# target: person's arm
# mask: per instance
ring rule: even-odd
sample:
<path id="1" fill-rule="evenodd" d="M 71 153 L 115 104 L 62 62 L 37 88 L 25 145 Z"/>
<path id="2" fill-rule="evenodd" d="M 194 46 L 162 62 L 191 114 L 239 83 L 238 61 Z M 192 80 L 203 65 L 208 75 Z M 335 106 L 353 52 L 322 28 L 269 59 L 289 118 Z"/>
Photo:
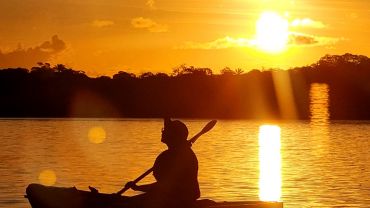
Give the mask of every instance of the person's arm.
<path id="1" fill-rule="evenodd" d="M 149 184 L 141 185 L 137 185 L 131 181 L 126 184 L 126 187 L 128 187 L 136 191 L 147 192 L 151 191 L 151 190 L 155 189 L 156 185 L 157 187 L 157 182 L 156 182 Z"/>

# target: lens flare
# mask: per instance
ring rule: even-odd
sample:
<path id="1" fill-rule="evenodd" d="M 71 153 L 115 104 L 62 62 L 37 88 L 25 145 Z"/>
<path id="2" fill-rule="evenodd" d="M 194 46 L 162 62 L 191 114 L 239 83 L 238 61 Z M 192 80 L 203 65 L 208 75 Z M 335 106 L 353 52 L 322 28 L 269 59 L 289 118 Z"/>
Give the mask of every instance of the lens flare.
<path id="1" fill-rule="evenodd" d="M 314 124 L 318 126 L 327 126 L 329 122 L 330 115 L 329 110 L 329 86 L 328 84 L 318 83 L 313 83 L 312 85 L 311 83 L 310 94 L 310 115 L 311 123 Z"/>
<path id="2" fill-rule="evenodd" d="M 106 131 L 101 127 L 94 127 L 90 129 L 88 133 L 88 137 L 90 141 L 91 142 L 95 144 L 99 144 L 104 142 L 106 138 Z"/>
<path id="3" fill-rule="evenodd" d="M 55 172 L 51 170 L 45 170 L 40 173 L 38 178 L 41 184 L 49 186 L 51 186 L 55 184 L 57 179 Z"/>

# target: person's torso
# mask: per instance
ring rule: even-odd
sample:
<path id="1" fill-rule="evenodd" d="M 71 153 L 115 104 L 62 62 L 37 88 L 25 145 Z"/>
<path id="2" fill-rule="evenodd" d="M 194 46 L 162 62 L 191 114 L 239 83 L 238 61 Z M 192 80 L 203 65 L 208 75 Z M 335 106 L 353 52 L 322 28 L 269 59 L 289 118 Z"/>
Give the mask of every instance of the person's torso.
<path id="1" fill-rule="evenodd" d="M 197 178 L 198 170 L 198 162 L 196 157 L 193 151 L 189 148 L 182 148 L 175 150 L 167 150 L 161 153 L 157 158 L 154 165 L 154 169 L 153 174 L 156 179 L 158 183 L 159 190 L 158 191 L 165 195 L 169 197 L 175 198 L 179 200 L 195 200 L 200 197 L 200 193 L 199 186 Z"/>

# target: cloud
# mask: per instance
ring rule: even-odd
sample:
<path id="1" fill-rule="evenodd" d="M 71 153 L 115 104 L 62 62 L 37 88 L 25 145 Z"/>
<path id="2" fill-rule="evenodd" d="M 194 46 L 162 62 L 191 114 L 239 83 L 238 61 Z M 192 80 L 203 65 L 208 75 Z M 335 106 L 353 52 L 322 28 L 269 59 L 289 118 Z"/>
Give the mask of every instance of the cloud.
<path id="1" fill-rule="evenodd" d="M 91 24 L 92 26 L 100 28 L 105 27 L 111 26 L 115 24 L 113 21 L 107 20 L 94 20 Z"/>
<path id="2" fill-rule="evenodd" d="M 289 45 L 306 45 L 317 44 L 318 42 L 318 41 L 315 37 L 307 35 L 295 33 L 289 35 Z"/>
<path id="3" fill-rule="evenodd" d="M 176 49 L 203 49 L 203 50 L 220 49 L 232 48 L 241 47 L 248 47 L 252 45 L 252 41 L 248 39 L 244 38 L 234 38 L 227 36 L 226 37 L 215 40 L 214 41 L 206 42 L 200 43 L 202 42 L 195 42 L 189 41 L 184 43 L 183 45 L 176 47 Z"/>
<path id="4" fill-rule="evenodd" d="M 319 28 L 325 28 L 326 26 L 325 24 L 319 21 L 316 21 L 309 18 L 304 18 L 302 19 L 294 19 L 291 23 L 290 25 L 293 27 L 308 27 L 321 29 Z"/>
<path id="5" fill-rule="evenodd" d="M 34 66 L 38 62 L 45 62 L 49 61 L 52 57 L 66 49 L 66 45 L 63 40 L 59 39 L 57 35 L 54 35 L 50 41 L 45 41 L 40 45 L 33 48 L 23 49 L 19 47 L 19 48 L 9 52 L 3 53 L 0 51 L 0 68 L 15 67 L 30 67 Z"/>
<path id="6" fill-rule="evenodd" d="M 325 37 L 321 36 L 317 36 L 309 35 L 301 33 L 291 32 L 289 36 L 289 40 L 288 44 L 294 46 L 313 46 L 332 45 L 338 42 L 339 41 L 343 40 L 343 38 Z"/>
<path id="7" fill-rule="evenodd" d="M 156 9 L 155 5 L 155 1 L 153 0 L 147 0 L 146 4 L 151 10 L 155 10 Z"/>
<path id="8" fill-rule="evenodd" d="M 151 32 L 156 33 L 166 32 L 168 31 L 168 27 L 167 25 L 159 24 L 152 20 L 148 18 L 138 17 L 131 20 L 131 23 L 134 28 L 146 29 Z"/>
<path id="9" fill-rule="evenodd" d="M 179 46 L 175 47 L 175 49 L 190 49 L 213 50 L 221 49 L 236 48 L 256 48 L 257 46 L 256 41 L 252 39 L 242 38 L 235 38 L 227 36 L 226 37 L 220 38 L 213 41 L 203 42 L 198 42 L 188 41 L 183 44 Z M 309 35 L 301 33 L 292 32 L 289 34 L 287 46 L 298 46 L 302 47 L 307 46 L 315 46 L 332 45 L 343 39 L 343 38 L 324 37 L 318 36 Z"/>

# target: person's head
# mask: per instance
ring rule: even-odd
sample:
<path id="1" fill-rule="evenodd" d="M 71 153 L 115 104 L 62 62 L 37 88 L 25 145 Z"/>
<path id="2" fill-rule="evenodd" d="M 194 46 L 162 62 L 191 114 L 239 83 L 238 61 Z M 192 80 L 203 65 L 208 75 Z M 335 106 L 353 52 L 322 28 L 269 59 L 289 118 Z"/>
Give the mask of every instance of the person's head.
<path id="1" fill-rule="evenodd" d="M 169 147 L 173 147 L 180 146 L 187 143 L 188 131 L 186 125 L 182 122 L 178 120 L 172 120 L 168 118 L 164 118 L 164 127 L 162 130 L 162 136 L 161 141 L 169 146 Z"/>

